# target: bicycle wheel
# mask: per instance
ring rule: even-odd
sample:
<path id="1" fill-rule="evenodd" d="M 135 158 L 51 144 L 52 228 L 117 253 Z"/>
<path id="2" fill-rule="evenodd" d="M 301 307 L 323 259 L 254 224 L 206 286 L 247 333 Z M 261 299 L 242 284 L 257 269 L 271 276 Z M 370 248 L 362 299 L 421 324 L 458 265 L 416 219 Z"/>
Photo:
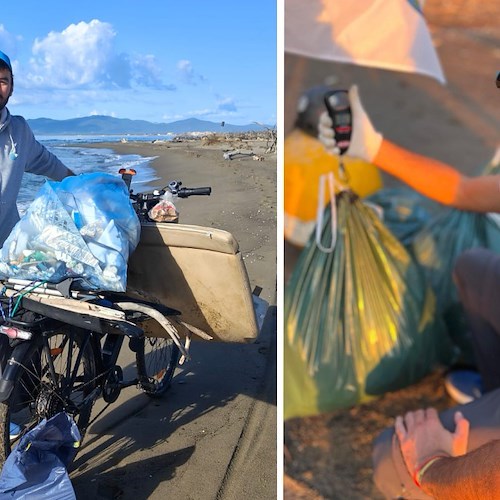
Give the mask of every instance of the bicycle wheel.
<path id="1" fill-rule="evenodd" d="M 159 397 L 167 391 L 170 385 L 179 357 L 180 351 L 171 338 L 166 338 L 146 336 L 139 340 L 136 352 L 136 360 L 140 386 L 143 391 L 151 397 Z"/>
<path id="2" fill-rule="evenodd" d="M 32 429 L 44 418 L 49 418 L 63 410 L 72 416 L 80 431 L 82 440 L 89 422 L 93 401 L 90 394 L 96 386 L 96 360 L 90 340 L 90 333 L 70 326 L 65 325 L 56 331 L 37 335 L 21 361 L 12 392 L 8 400 L 0 404 L 0 467 L 11 450 L 25 433 Z"/>

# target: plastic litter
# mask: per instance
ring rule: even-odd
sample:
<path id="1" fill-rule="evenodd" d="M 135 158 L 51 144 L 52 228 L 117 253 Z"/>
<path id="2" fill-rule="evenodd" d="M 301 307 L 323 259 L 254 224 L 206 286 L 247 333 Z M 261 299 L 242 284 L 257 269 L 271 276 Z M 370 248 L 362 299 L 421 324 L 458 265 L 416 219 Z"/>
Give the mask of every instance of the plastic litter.
<path id="1" fill-rule="evenodd" d="M 19 500 L 25 500 L 37 498 L 45 498 L 53 500 L 66 500 L 77 499 L 66 468 L 76 455 L 81 439 L 79 431 L 73 420 L 68 414 L 61 412 L 52 417 L 48 420 L 44 419 L 33 429 L 24 435 L 17 446 L 8 457 L 0 475 L 0 500 L 14 499 Z"/>
<path id="2" fill-rule="evenodd" d="M 92 173 L 67 178 L 60 182 L 46 182 L 25 214 L 12 231 L 0 252 L 0 277 L 55 282 L 68 277 L 83 277 L 85 287 L 115 291 L 126 291 L 127 263 L 130 254 L 135 248 L 140 238 L 140 223 L 132 206 L 125 183 L 119 177 L 102 173 Z"/>
<path id="3" fill-rule="evenodd" d="M 149 210 L 148 215 L 150 219 L 156 222 L 177 222 L 179 217 L 179 213 L 177 209 L 172 200 L 172 194 L 167 191 L 161 200 L 153 207 Z"/>

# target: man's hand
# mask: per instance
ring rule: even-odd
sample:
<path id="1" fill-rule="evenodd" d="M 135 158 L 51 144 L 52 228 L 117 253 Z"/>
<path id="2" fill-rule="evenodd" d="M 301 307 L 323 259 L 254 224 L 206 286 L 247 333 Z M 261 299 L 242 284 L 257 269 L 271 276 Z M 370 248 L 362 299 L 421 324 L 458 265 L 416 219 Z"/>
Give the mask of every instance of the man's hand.
<path id="1" fill-rule="evenodd" d="M 375 130 L 369 118 L 364 109 L 360 100 L 357 86 L 353 85 L 349 91 L 349 98 L 352 115 L 352 125 L 351 144 L 345 155 L 360 158 L 371 163 L 374 159 L 378 152 L 383 138 L 381 134 Z M 327 151 L 333 154 L 340 154 L 335 139 L 335 135 L 332 127 L 333 123 L 327 112 L 325 110 L 320 116 L 318 127 L 319 134 L 318 136 Z"/>
<path id="2" fill-rule="evenodd" d="M 455 457 L 466 454 L 469 431 L 469 423 L 460 412 L 456 412 L 454 417 L 456 426 L 455 433 L 448 432 L 440 422 L 437 411 L 433 408 L 406 413 L 405 417 L 397 416 L 395 423 L 395 431 L 399 441 L 403 458 L 409 473 L 413 477 L 416 469 L 433 456 L 450 456 Z"/>

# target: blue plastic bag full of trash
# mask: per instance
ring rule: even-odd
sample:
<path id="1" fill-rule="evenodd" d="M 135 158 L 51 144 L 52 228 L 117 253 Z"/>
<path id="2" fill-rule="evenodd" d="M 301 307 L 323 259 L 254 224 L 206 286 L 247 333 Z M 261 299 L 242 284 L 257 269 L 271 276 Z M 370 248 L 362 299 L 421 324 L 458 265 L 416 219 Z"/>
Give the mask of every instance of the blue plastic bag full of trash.
<path id="1" fill-rule="evenodd" d="M 0 500 L 12 499 L 19 500 L 26 500 L 36 498 L 45 498 L 53 500 L 70 500 L 76 498 L 67 470 L 67 466 L 74 458 L 80 443 L 80 434 L 78 428 L 73 420 L 68 414 L 61 412 L 50 418 L 42 421 L 33 429 L 22 437 L 18 445 L 7 458 L 0 475 Z"/>
<path id="2" fill-rule="evenodd" d="M 140 236 L 140 223 L 131 203 L 127 187 L 120 177 L 103 173 L 92 173 L 68 177 L 60 182 L 47 181 L 40 190 L 25 214 L 13 229 L 0 252 L 0 277 L 37 281 L 57 282 L 69 277 L 80 277 L 84 288 L 123 292 L 126 288 L 127 264 L 129 255 L 137 246 Z"/>

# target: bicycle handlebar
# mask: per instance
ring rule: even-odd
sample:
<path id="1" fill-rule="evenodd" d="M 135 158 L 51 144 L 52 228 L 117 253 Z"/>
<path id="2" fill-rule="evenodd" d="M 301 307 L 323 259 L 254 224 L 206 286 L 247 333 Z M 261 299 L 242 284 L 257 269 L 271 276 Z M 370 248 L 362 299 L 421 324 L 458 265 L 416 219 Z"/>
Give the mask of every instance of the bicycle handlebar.
<path id="1" fill-rule="evenodd" d="M 180 188 L 177 193 L 178 198 L 186 198 L 193 195 L 210 195 L 211 193 L 211 187 L 201 187 L 197 188 Z"/>
<path id="2" fill-rule="evenodd" d="M 156 190 L 151 192 L 134 193 L 130 192 L 130 198 L 135 201 L 152 202 L 159 201 L 167 191 L 171 192 L 174 197 L 182 198 L 186 198 L 191 196 L 199 195 L 197 196 L 207 195 L 207 196 L 211 195 L 211 187 L 187 188 L 180 188 L 174 191 L 173 191 L 167 187 L 160 190 Z"/>
<path id="3" fill-rule="evenodd" d="M 134 204 L 134 209 L 138 215 L 143 220 L 148 220 L 148 212 L 155 204 L 161 200 L 165 193 L 170 192 L 174 197 L 181 198 L 187 198 L 194 195 L 203 196 L 207 196 L 211 195 L 211 187 L 206 187 L 190 188 L 182 187 L 182 181 L 173 181 L 163 188 L 152 192 L 138 193 L 134 193 L 130 188 L 132 178 L 137 172 L 133 169 L 120 169 L 119 173 L 126 184 L 129 191 L 129 195 Z"/>

